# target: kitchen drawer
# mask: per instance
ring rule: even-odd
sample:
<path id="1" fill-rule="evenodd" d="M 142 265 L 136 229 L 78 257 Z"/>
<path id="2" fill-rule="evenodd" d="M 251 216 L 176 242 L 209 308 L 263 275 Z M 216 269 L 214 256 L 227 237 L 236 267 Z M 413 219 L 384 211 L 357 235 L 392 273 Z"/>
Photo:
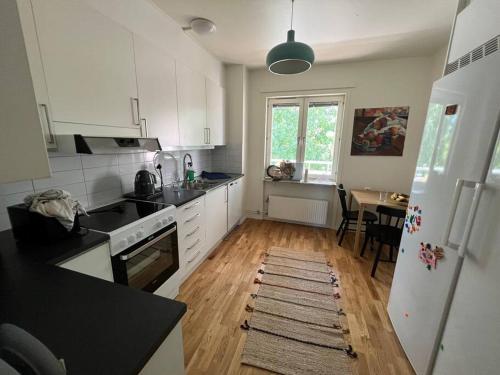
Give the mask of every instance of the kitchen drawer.
<path id="1" fill-rule="evenodd" d="M 198 227 L 204 227 L 204 217 L 203 212 L 196 212 L 198 213 L 193 212 L 191 215 L 186 218 L 181 220 L 178 224 L 179 230 L 179 234 L 180 238 L 185 238 L 183 237 L 191 233 Z"/>
<path id="2" fill-rule="evenodd" d="M 200 235 L 191 238 L 187 240 L 183 241 L 183 247 L 179 250 L 183 252 L 184 261 L 185 259 L 186 261 L 191 258 L 191 255 L 199 250 L 203 252 L 204 248 L 204 238 Z"/>
<path id="3" fill-rule="evenodd" d="M 204 243 L 203 241 L 198 242 L 194 240 L 194 243 L 187 248 L 184 257 L 184 264 L 185 274 L 187 278 L 191 272 L 199 263 L 205 254 Z"/>
<path id="4" fill-rule="evenodd" d="M 185 204 L 180 207 L 177 208 L 177 215 L 179 223 L 183 223 L 188 218 L 193 216 L 194 214 L 203 212 L 204 206 L 204 197 L 202 197 Z"/>
<path id="5" fill-rule="evenodd" d="M 189 247 L 197 240 L 204 241 L 205 235 L 204 231 L 204 227 L 202 223 L 198 223 L 198 224 L 194 226 L 189 230 L 185 229 L 181 232 L 180 230 L 178 233 L 179 243 L 179 247 L 182 252 Z"/>

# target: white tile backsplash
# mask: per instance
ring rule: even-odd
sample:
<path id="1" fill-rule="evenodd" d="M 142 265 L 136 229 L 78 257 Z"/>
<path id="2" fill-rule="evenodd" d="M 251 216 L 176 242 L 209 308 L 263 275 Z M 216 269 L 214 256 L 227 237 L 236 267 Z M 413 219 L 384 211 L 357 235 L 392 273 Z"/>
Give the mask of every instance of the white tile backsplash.
<path id="1" fill-rule="evenodd" d="M 51 158 L 51 171 L 56 172 L 74 170 L 78 170 L 82 169 L 82 161 L 80 156 L 74 156 L 70 157 L 57 157 Z"/>
<path id="2" fill-rule="evenodd" d="M 131 154 L 120 154 L 118 157 L 118 164 L 122 165 L 139 163 L 144 162 L 145 158 L 144 153 L 133 153 Z"/>
<path id="3" fill-rule="evenodd" d="M 84 168 L 83 171 L 85 181 L 89 181 L 96 180 L 109 177 L 114 176 L 118 177 L 120 175 L 119 170 L 119 165 L 109 165 L 111 166 L 106 166 L 90 168 Z"/>
<path id="4" fill-rule="evenodd" d="M 82 182 L 84 181 L 84 175 L 82 169 L 78 170 L 73 170 L 60 172 L 56 172 L 52 173 L 52 177 L 43 179 L 33 180 L 33 184 L 36 191 L 43 190 L 43 191 L 51 188 Z"/>
<path id="5" fill-rule="evenodd" d="M 103 191 L 121 189 L 121 181 L 120 176 L 116 175 L 110 175 L 98 179 L 94 179 L 86 182 L 85 183 L 87 194 L 93 194 L 98 193 Z"/>
<path id="6" fill-rule="evenodd" d="M 138 163 L 124 164 L 120 164 L 119 167 L 119 174 L 122 175 L 128 175 L 133 173 L 134 174 L 139 170 L 146 169 L 148 168 L 148 164 L 152 164 L 150 163 L 140 162 Z"/>
<path id="7" fill-rule="evenodd" d="M 0 184 L 0 231 L 11 227 L 5 207 L 23 202 L 24 197 L 29 194 L 54 188 L 66 190 L 86 208 L 93 208 L 120 199 L 124 193 L 133 191 L 135 174 L 139 169 L 146 169 L 154 173 L 153 161 L 154 153 L 149 151 L 144 153 L 105 155 L 73 155 L 51 154 L 50 161 L 52 174 L 50 178 L 23 181 L 5 184 Z M 217 151 L 219 147 L 214 150 L 201 150 L 179 151 L 171 152 L 175 156 L 180 179 L 183 171 L 182 158 L 187 151 L 192 157 L 195 174 L 199 175 L 203 170 L 210 171 L 226 171 L 227 150 L 224 146 L 222 151 Z M 165 185 L 169 184 L 174 180 L 175 170 L 175 162 L 169 157 L 159 159 L 163 167 L 162 171 Z M 221 164 L 220 168 L 215 168 L 215 164 Z M 236 164 L 241 159 L 236 156 Z"/>
<path id="8" fill-rule="evenodd" d="M 24 192 L 34 192 L 33 181 L 31 180 L 27 180 L 25 181 L 20 181 L 11 183 L 1 184 L 0 185 L 0 195 L 5 195 Z"/>
<path id="9" fill-rule="evenodd" d="M 64 190 L 70 193 L 72 197 L 86 195 L 87 193 L 84 181 L 79 183 L 65 185 L 61 185 L 57 186 L 57 190 L 58 189 Z M 45 191 L 48 189 L 39 189 L 35 190 L 36 193 L 40 193 Z"/>
<path id="10" fill-rule="evenodd" d="M 83 169 L 87 168 L 104 167 L 109 166 L 118 165 L 118 155 L 82 155 L 81 157 Z"/>

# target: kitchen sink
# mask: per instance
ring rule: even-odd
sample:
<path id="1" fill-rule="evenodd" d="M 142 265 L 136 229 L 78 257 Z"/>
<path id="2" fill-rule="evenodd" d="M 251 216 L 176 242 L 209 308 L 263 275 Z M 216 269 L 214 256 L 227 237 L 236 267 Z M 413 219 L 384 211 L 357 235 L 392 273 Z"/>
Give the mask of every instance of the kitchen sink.
<path id="1" fill-rule="evenodd" d="M 196 181 L 190 182 L 184 181 L 180 186 L 181 189 L 186 190 L 209 190 L 215 187 L 224 183 L 224 181 L 206 181 L 198 180 Z"/>

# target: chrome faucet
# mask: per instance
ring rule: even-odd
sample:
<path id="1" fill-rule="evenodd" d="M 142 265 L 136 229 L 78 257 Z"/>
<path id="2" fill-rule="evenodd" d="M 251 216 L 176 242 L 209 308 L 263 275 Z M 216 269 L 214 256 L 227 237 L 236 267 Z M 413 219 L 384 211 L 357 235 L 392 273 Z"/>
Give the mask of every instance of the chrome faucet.
<path id="1" fill-rule="evenodd" d="M 188 164 L 193 165 L 193 162 L 191 154 L 187 153 L 186 153 L 183 158 L 183 178 L 186 183 L 187 179 L 187 167 L 186 158 L 189 157 L 189 160 Z"/>

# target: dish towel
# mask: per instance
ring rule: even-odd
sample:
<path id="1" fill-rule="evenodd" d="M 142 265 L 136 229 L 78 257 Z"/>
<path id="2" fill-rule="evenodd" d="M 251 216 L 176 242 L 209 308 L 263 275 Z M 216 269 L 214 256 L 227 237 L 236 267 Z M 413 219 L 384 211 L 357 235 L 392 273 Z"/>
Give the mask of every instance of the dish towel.
<path id="1" fill-rule="evenodd" d="M 75 215 L 79 213 L 87 215 L 86 211 L 77 200 L 73 200 L 67 191 L 56 189 L 53 189 L 40 193 L 28 195 L 24 200 L 24 203 L 29 206 L 29 211 L 38 213 L 47 217 L 54 217 L 69 231 L 73 228 Z"/>

